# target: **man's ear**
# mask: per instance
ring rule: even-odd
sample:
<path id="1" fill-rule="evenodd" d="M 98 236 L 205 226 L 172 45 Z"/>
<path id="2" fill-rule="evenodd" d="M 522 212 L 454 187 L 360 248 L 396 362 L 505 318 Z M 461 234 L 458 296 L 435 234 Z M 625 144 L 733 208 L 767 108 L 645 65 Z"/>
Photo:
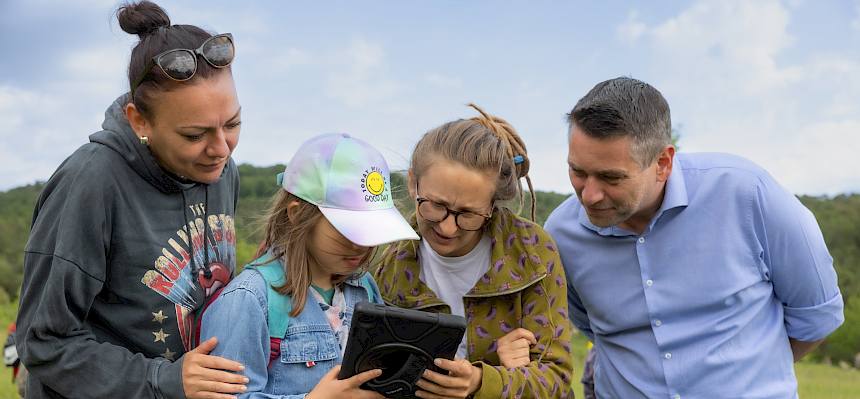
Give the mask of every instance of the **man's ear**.
<path id="1" fill-rule="evenodd" d="M 416 182 L 414 174 L 411 168 L 410 168 L 407 173 L 407 186 L 408 192 L 411 198 L 413 199 L 417 197 L 416 187 L 415 184 Z"/>
<path id="2" fill-rule="evenodd" d="M 132 129 L 139 138 L 150 136 L 151 128 L 151 124 L 148 120 L 136 107 L 133 103 L 129 103 L 125 106 L 124 111 L 125 115 Z"/>
<path id="3" fill-rule="evenodd" d="M 665 147 L 658 156 L 656 164 L 657 164 L 656 174 L 658 182 L 665 182 L 667 181 L 672 170 L 675 152 L 675 147 L 670 144 Z"/>

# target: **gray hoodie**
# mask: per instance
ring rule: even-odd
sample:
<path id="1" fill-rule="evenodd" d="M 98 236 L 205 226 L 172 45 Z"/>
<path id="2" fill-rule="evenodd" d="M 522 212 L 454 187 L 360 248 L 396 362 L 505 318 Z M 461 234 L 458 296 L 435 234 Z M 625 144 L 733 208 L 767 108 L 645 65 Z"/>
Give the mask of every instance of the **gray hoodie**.
<path id="1" fill-rule="evenodd" d="M 65 160 L 48 181 L 35 206 L 31 232 L 26 246 L 24 272 L 17 326 L 17 346 L 22 361 L 31 373 L 26 398 L 184 398 L 181 376 L 182 355 L 195 346 L 198 332 L 197 313 L 209 297 L 232 278 L 235 265 L 235 233 L 233 220 L 238 196 L 239 180 L 237 165 L 230 160 L 217 184 L 182 183 L 159 167 L 147 147 L 140 144 L 122 112 L 128 96 L 119 97 L 107 111 L 103 129 Z"/>

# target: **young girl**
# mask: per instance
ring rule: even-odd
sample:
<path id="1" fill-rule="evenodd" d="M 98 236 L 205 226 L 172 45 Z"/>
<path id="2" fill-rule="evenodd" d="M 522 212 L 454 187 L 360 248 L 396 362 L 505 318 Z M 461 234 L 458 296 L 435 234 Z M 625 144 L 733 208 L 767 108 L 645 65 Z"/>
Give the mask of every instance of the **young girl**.
<path id="1" fill-rule="evenodd" d="M 212 353 L 244 363 L 248 390 L 239 398 L 382 398 L 377 393 L 358 389 L 361 384 L 381 375 L 381 370 L 370 370 L 346 380 L 336 379 L 346 342 L 354 306 L 361 301 L 382 302 L 376 284 L 365 270 L 374 246 L 398 240 L 418 239 L 416 234 L 393 205 L 388 167 L 382 156 L 367 143 L 344 134 L 330 134 L 316 137 L 303 144 L 287 166 L 281 182 L 283 189 L 276 196 L 267 217 L 265 236 L 258 258 L 231 282 L 203 314 L 202 339 L 218 336 L 219 344 Z"/>
<path id="2" fill-rule="evenodd" d="M 481 115 L 473 119 L 449 122 L 425 134 L 414 150 L 408 177 L 409 191 L 417 205 L 415 222 L 422 239 L 419 243 L 403 241 L 387 247 L 375 275 L 386 302 L 401 307 L 462 315 L 467 318 L 467 332 L 454 360 L 436 359 L 437 365 L 448 371 L 447 375 L 426 370 L 416 395 L 421 398 L 544 398 L 573 397 L 571 389 L 572 360 L 570 356 L 571 328 L 567 315 L 566 282 L 555 243 L 540 226 L 517 216 L 502 204 L 520 195 L 519 178 L 527 176 L 529 162 L 523 142 L 506 120 L 488 115 L 472 104 Z"/>

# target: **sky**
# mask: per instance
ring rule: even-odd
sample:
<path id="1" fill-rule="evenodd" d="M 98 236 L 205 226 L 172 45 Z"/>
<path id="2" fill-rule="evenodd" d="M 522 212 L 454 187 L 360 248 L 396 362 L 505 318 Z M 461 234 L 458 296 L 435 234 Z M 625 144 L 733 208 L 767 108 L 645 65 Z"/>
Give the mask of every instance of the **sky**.
<path id="1" fill-rule="evenodd" d="M 860 0 L 571 1 L 265 1 L 239 2 L 215 1 L 158 1 L 175 23 L 197 25 L 212 32 L 232 32 L 238 49 L 233 71 L 242 108 L 242 136 L 233 157 L 239 162 L 263 166 L 288 162 L 302 141 L 321 133 L 347 132 L 378 147 L 394 169 L 406 169 L 413 146 L 424 132 L 451 120 L 476 116 L 465 104 L 472 102 L 509 121 L 525 140 L 532 165 L 530 174 L 536 189 L 569 193 L 565 113 L 596 83 L 619 76 L 630 76 L 648 82 L 661 91 L 669 102 L 681 152 L 727 152 L 743 156 L 764 167 L 791 192 L 812 196 L 860 192 Z M 130 51 L 138 38 L 119 29 L 114 13 L 118 2 L 97 0 L 0 0 L 0 163 L 0 191 L 47 179 L 61 162 L 100 128 L 105 109 L 128 88 L 126 73 Z"/>

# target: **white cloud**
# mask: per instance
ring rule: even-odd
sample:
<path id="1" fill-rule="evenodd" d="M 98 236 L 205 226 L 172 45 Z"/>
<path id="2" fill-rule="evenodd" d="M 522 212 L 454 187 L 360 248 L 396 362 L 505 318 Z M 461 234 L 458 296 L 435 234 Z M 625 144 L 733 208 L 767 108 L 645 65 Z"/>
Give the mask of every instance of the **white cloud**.
<path id="1" fill-rule="evenodd" d="M 46 180 L 61 161 L 83 142 L 89 132 L 80 134 L 70 131 L 70 127 L 64 124 L 69 120 L 58 116 L 67 112 L 69 104 L 58 95 L 26 90 L 9 86 L 0 86 L 0 120 L 4 121 L 0 126 L 0 158 L 4 167 L 0 170 L 0 190 L 6 189 L 38 180 Z"/>
<path id="2" fill-rule="evenodd" d="M 777 1 L 750 2 L 734 0 L 720 2 L 700 1 L 677 16 L 647 31 L 650 40 L 669 57 L 666 63 L 673 63 L 702 79 L 709 77 L 696 72 L 706 72 L 712 78 L 731 78 L 743 84 L 739 88 L 752 95 L 757 95 L 797 80 L 801 75 L 797 68 L 778 66 L 775 59 L 777 54 L 792 44 L 793 40 L 786 29 L 789 21 L 788 11 Z"/>
<path id="3" fill-rule="evenodd" d="M 271 60 L 271 64 L 267 63 L 267 67 L 271 68 L 281 73 L 285 72 L 296 67 L 303 66 L 312 65 L 315 61 L 311 54 L 301 49 L 293 47 L 291 47 L 284 50 L 276 51 L 270 53 Z M 264 52 L 268 52 L 267 48 Z"/>
<path id="4" fill-rule="evenodd" d="M 280 29 L 275 29 L 273 32 L 273 27 L 264 17 L 259 14 L 254 14 L 244 9 L 239 16 L 236 16 L 224 26 L 230 26 L 232 30 L 234 30 L 248 36 L 252 35 L 257 36 L 269 35 L 273 34 L 277 35 L 282 33 Z M 257 9 L 253 12 L 259 12 Z"/>
<path id="5" fill-rule="evenodd" d="M 860 31 L 860 0 L 855 0 L 855 14 L 854 19 L 852 23 L 852 27 L 856 30 Z"/>
<path id="6" fill-rule="evenodd" d="M 75 50 L 61 60 L 60 65 L 63 69 L 55 84 L 61 85 L 71 96 L 84 97 L 96 96 L 101 97 L 116 95 L 127 88 L 127 76 L 125 72 L 128 67 L 128 57 L 130 52 L 120 50 L 115 46 L 106 46 Z"/>
<path id="7" fill-rule="evenodd" d="M 72 7 L 79 8 L 89 8 L 100 11 L 107 10 L 118 6 L 118 2 L 115 0 L 74 0 L 76 1 L 64 2 L 64 3 Z M 28 2 L 30 6 L 35 8 L 48 7 L 57 7 L 57 2 L 50 0 L 34 0 Z"/>
<path id="8" fill-rule="evenodd" d="M 55 69 L 56 73 L 27 86 L 21 86 L 14 83 L 0 84 L 0 120 L 4 121 L 0 126 L 0 156 L 4 166 L 0 175 L 0 191 L 19 185 L 47 179 L 58 165 L 77 148 L 87 142 L 88 135 L 98 130 L 103 120 L 103 111 L 128 85 L 124 71 L 127 67 L 128 50 L 119 50 L 119 43 L 101 45 L 69 51 L 60 56 Z"/>
<path id="9" fill-rule="evenodd" d="M 634 42 L 640 38 L 645 32 L 647 28 L 645 24 L 638 20 L 638 14 L 634 9 L 628 13 L 627 21 L 623 24 L 617 27 L 616 32 L 620 39 L 626 42 Z"/>
<path id="10" fill-rule="evenodd" d="M 860 149 L 860 119 L 830 122 L 826 121 L 815 123 L 802 127 L 786 146 L 784 153 L 774 157 L 775 168 L 774 175 L 778 174 L 783 184 L 791 188 L 795 188 L 794 193 L 816 193 L 836 194 L 847 191 L 860 192 L 860 181 L 857 177 L 857 171 L 860 164 L 857 160 L 857 149 Z"/>
<path id="11" fill-rule="evenodd" d="M 337 58 L 341 67 L 333 71 L 327 79 L 325 93 L 331 97 L 342 102 L 351 107 L 369 106 L 391 98 L 399 91 L 399 85 L 387 76 L 387 67 L 384 60 L 385 53 L 381 45 L 359 38 L 352 41 L 348 48 L 343 51 L 343 56 Z"/>
<path id="12" fill-rule="evenodd" d="M 860 60 L 844 55 L 821 55 L 813 53 L 791 58 L 782 56 L 795 42 L 789 32 L 790 11 L 777 1 L 750 2 L 734 0 L 721 2 L 699 1 L 677 15 L 652 26 L 645 26 L 638 39 L 653 58 L 648 60 L 654 70 L 649 79 L 670 101 L 674 125 L 683 124 L 680 143 L 683 151 L 721 151 L 742 155 L 762 165 L 794 193 L 832 194 L 849 191 L 860 192 L 860 181 L 846 174 L 857 171 L 856 153 L 845 148 L 860 148 L 857 105 L 860 100 Z"/>
<path id="13" fill-rule="evenodd" d="M 430 73 L 424 77 L 424 80 L 435 87 L 441 89 L 461 89 L 463 84 L 461 79 L 458 77 L 452 77 L 437 73 Z"/>

